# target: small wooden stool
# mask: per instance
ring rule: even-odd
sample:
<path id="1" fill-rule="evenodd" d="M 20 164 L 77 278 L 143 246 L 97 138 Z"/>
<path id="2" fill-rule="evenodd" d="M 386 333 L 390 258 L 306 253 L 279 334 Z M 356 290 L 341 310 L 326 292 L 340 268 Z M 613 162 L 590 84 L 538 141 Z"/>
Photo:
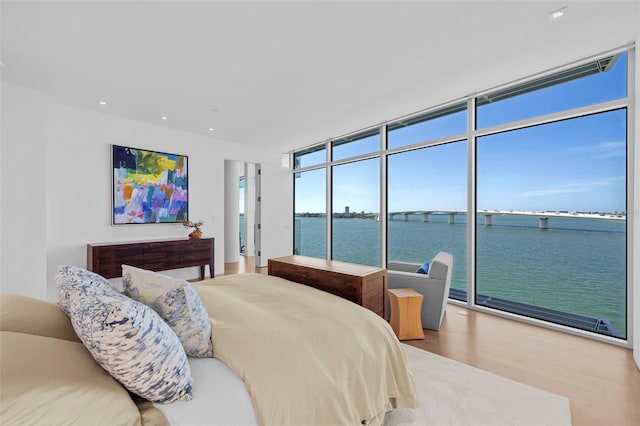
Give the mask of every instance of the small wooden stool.
<path id="1" fill-rule="evenodd" d="M 390 323 L 399 340 L 425 339 L 421 321 L 421 309 L 423 296 L 412 288 L 397 288 L 395 289 L 387 289 L 391 307 L 391 314 Z"/>

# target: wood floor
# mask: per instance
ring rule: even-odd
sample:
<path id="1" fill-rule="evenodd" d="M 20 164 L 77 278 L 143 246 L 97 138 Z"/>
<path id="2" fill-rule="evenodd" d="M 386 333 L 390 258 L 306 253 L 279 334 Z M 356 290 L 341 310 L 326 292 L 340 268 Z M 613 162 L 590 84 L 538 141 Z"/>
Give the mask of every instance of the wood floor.
<path id="1" fill-rule="evenodd" d="M 425 340 L 404 341 L 411 345 L 510 379 L 560 395 L 570 398 L 573 425 L 579 426 L 584 425 L 640 425 L 640 371 L 634 362 L 631 350 L 581 337 L 529 325 L 449 304 L 440 332 L 425 330 Z M 241 262 L 225 265 L 225 273 L 254 272 L 266 273 L 266 268 L 254 268 L 253 258 L 241 258 Z"/>
<path id="2" fill-rule="evenodd" d="M 260 273 L 267 274 L 267 267 L 256 268 L 254 262 L 254 257 L 240 256 L 240 261 L 231 263 L 225 263 L 225 268 L 224 275 L 239 273 L 255 272 Z"/>
<path id="3" fill-rule="evenodd" d="M 640 425 L 640 371 L 634 362 L 631 350 L 581 337 L 526 324 L 449 304 L 440 331 L 425 330 L 425 339 L 404 342 L 414 346 L 513 380 L 568 397 L 570 401 L 573 425 Z"/>

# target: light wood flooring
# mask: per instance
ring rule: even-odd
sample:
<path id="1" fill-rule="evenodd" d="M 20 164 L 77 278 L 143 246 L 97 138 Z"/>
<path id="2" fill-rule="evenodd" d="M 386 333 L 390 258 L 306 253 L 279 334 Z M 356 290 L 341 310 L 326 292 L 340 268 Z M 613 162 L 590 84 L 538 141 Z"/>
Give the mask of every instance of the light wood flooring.
<path id="1" fill-rule="evenodd" d="M 425 330 L 425 339 L 409 341 L 405 343 L 525 384 L 568 397 L 571 403 L 572 424 L 578 426 L 585 425 L 640 425 L 640 371 L 633 360 L 632 351 L 628 349 L 479 312 L 449 304 L 440 332 Z M 266 268 L 255 268 L 251 257 L 241 257 L 241 262 L 225 265 L 225 274 L 247 272 L 267 273 Z"/>
<path id="2" fill-rule="evenodd" d="M 253 272 L 267 274 L 267 267 L 257 268 L 255 267 L 254 258 L 252 255 L 251 257 L 245 256 L 240 256 L 240 262 L 225 263 L 225 268 L 224 275 L 239 273 Z"/>
<path id="3" fill-rule="evenodd" d="M 573 425 L 640 425 L 640 371 L 634 362 L 631 350 L 581 337 L 526 324 L 449 304 L 440 331 L 425 330 L 425 339 L 404 342 L 409 344 L 492 373 L 566 397 L 570 399 Z"/>

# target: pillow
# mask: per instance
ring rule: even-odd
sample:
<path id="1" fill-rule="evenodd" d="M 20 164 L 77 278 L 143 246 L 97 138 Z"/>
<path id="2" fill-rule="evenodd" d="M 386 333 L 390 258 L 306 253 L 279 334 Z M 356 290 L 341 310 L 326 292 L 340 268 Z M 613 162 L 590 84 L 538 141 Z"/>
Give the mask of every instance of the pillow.
<path id="1" fill-rule="evenodd" d="M 177 279 L 150 271 L 122 264 L 123 278 L 123 288 L 126 295 L 151 307 L 173 330 L 178 336 L 188 356 L 196 357 L 213 357 L 213 352 L 211 337 L 211 325 L 207 311 L 192 284 L 184 280 Z"/>
<path id="2" fill-rule="evenodd" d="M 67 315 L 63 311 L 57 304 L 25 296 L 5 293 L 0 295 L 0 329 L 4 331 L 9 331 L 56 338 L 77 342 L 80 342 Z"/>
<path id="3" fill-rule="evenodd" d="M 420 266 L 416 271 L 416 273 L 424 274 L 428 274 L 429 267 L 429 263 L 427 262 L 426 262 Z"/>
<path id="4" fill-rule="evenodd" d="M 57 285 L 68 289 L 69 311 L 72 325 L 83 344 L 100 365 L 131 392 L 153 402 L 170 402 L 178 400 L 190 400 L 192 395 L 191 391 L 192 379 L 187 357 L 178 338 L 170 328 L 152 309 L 109 288 L 95 285 L 95 278 L 73 268 L 61 267 L 57 276 Z M 87 281 L 77 281 L 80 276 L 88 277 Z"/>
<path id="5" fill-rule="evenodd" d="M 0 423 L 10 425 L 34 425 L 38 424 L 61 425 L 69 424 L 88 425 L 140 425 L 140 414 L 126 389 L 97 364 L 85 347 L 80 343 L 36 335 L 2 331 L 0 335 L 1 344 L 0 349 L 0 389 Z"/>
<path id="6" fill-rule="evenodd" d="M 70 292 L 77 291 L 85 292 L 89 290 L 94 289 L 109 293 L 115 291 L 110 282 L 103 277 L 80 267 L 69 265 L 62 265 L 58 267 L 56 275 L 56 288 L 58 303 L 65 313 L 69 316 L 70 304 Z"/>

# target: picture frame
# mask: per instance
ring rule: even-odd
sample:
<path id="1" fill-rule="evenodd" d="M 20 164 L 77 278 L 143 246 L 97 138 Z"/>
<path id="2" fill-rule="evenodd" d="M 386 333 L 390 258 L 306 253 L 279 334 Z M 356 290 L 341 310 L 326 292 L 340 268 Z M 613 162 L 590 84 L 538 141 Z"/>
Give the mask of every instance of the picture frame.
<path id="1" fill-rule="evenodd" d="M 112 174 L 112 225 L 167 223 L 181 223 L 189 219 L 188 162 L 188 156 L 146 149 L 135 148 L 113 144 L 111 152 Z"/>

